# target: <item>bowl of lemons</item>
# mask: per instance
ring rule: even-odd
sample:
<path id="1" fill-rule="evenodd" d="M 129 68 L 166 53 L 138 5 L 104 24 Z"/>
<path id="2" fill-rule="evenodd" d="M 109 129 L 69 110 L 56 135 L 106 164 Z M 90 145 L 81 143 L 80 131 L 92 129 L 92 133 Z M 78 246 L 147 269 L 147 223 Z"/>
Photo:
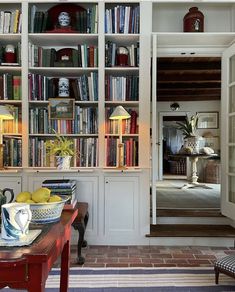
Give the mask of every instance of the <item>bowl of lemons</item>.
<path id="1" fill-rule="evenodd" d="M 44 224 L 56 222 L 60 220 L 61 213 L 66 202 L 69 198 L 68 196 L 63 196 L 63 198 L 58 195 L 51 195 L 51 190 L 45 187 L 41 187 L 32 193 L 27 191 L 19 193 L 16 197 L 16 202 L 21 203 L 26 203 L 30 204 L 30 208 L 32 215 L 31 223 Z"/>

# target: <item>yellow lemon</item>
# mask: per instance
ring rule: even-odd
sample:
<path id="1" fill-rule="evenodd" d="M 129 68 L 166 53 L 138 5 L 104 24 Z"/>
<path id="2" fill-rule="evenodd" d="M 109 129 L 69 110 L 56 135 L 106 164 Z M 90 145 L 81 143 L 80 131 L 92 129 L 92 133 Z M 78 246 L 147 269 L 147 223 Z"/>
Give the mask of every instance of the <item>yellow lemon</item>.
<path id="1" fill-rule="evenodd" d="M 62 200 L 60 196 L 57 195 L 53 195 L 49 198 L 48 202 L 58 202 Z"/>
<path id="2" fill-rule="evenodd" d="M 26 203 L 33 204 L 34 203 L 35 205 L 35 202 L 31 199 L 29 199 L 24 202 Z"/>
<path id="3" fill-rule="evenodd" d="M 50 197 L 50 194 L 51 190 L 47 188 L 43 188 L 43 187 L 38 189 L 32 193 L 32 200 L 36 202 L 37 203 L 43 203 L 47 202 Z"/>
<path id="4" fill-rule="evenodd" d="M 31 193 L 29 192 L 20 192 L 16 197 L 16 202 L 17 202 L 21 203 L 26 202 L 26 201 L 31 199 Z"/>

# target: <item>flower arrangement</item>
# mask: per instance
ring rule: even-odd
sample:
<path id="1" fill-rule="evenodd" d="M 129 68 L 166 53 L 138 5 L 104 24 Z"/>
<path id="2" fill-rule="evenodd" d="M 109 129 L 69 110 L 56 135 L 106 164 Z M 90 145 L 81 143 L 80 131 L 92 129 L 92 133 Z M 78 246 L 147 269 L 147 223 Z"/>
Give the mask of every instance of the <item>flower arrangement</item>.
<path id="1" fill-rule="evenodd" d="M 184 136 L 184 138 L 194 137 L 197 136 L 196 133 L 197 126 L 198 122 L 198 118 L 197 114 L 190 117 L 192 118 L 189 118 L 187 114 L 186 117 L 185 122 L 177 122 L 178 126 L 179 124 L 178 130 L 179 128 L 182 132 Z"/>
<path id="2" fill-rule="evenodd" d="M 45 142 L 46 150 L 48 150 L 49 154 L 52 155 L 63 157 L 69 156 L 73 156 L 75 153 L 76 152 L 73 146 L 73 140 L 70 139 L 64 136 L 62 136 L 56 132 L 54 131 L 56 135 L 56 139 L 52 140 L 49 140 Z"/>

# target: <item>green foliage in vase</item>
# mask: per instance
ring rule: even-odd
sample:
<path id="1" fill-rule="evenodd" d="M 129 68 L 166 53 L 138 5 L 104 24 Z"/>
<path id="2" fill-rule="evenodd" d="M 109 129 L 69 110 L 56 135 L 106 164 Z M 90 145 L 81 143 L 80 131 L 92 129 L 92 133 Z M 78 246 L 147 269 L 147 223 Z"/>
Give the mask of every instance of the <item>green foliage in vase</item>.
<path id="1" fill-rule="evenodd" d="M 184 136 L 184 138 L 195 137 L 196 135 L 197 137 L 196 132 L 198 121 L 198 116 L 196 115 L 191 116 L 191 118 L 188 117 L 188 114 L 185 119 L 185 122 L 177 122 L 178 126 L 178 129 L 181 130 Z"/>
<path id="2" fill-rule="evenodd" d="M 47 140 L 45 143 L 46 149 L 50 155 L 60 156 L 63 157 L 67 156 L 71 156 L 75 155 L 75 152 L 73 140 L 61 135 L 54 131 L 56 135 L 56 139 L 52 140 Z"/>

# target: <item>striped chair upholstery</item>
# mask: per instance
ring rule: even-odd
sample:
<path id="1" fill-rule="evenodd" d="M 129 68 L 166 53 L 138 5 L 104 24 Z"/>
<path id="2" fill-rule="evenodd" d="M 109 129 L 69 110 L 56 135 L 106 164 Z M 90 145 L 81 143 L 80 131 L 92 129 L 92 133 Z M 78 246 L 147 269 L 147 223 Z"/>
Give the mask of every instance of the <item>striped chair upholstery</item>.
<path id="1" fill-rule="evenodd" d="M 233 255 L 229 255 L 223 258 L 216 261 L 214 265 L 215 275 L 215 283 L 218 284 L 219 276 L 219 272 L 221 272 L 230 276 L 235 277 L 235 254 Z"/>

